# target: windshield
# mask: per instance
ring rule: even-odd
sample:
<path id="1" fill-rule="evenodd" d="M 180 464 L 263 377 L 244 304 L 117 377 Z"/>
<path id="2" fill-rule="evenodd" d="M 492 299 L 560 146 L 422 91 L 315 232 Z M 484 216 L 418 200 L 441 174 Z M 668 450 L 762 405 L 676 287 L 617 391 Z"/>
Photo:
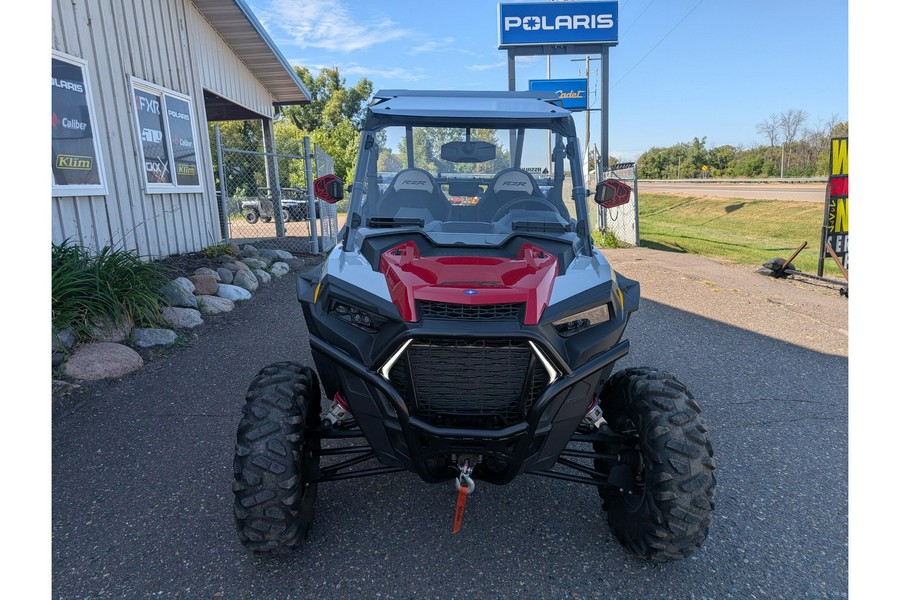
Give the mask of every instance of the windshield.
<path id="1" fill-rule="evenodd" d="M 376 132 L 365 131 L 352 192 L 351 209 L 351 227 L 366 236 L 384 229 L 413 229 L 421 231 L 438 244 L 473 245 L 500 244 L 511 235 L 525 232 L 568 239 L 575 243 L 579 238 L 578 222 L 585 222 L 583 189 L 573 185 L 573 171 L 581 181 L 577 139 L 544 129 L 506 129 L 405 126 L 389 126 Z M 576 187 L 581 200 L 575 200 Z"/>

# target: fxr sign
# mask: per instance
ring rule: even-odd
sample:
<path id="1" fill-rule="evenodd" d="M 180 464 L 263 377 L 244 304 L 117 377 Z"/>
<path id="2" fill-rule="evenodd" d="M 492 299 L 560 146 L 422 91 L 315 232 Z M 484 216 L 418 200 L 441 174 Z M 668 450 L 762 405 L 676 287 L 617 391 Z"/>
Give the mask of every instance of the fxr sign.
<path id="1" fill-rule="evenodd" d="M 559 45 L 602 44 L 615 45 L 618 41 L 618 2 L 600 2 L 581 1 L 577 2 L 532 2 L 509 4 L 498 3 L 499 49 L 517 46 L 555 44 Z"/>

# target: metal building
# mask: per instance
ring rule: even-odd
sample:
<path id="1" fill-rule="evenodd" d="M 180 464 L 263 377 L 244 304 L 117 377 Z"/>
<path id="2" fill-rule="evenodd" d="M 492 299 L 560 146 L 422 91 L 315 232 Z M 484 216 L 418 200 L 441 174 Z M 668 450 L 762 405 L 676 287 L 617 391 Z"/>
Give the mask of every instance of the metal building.
<path id="1" fill-rule="evenodd" d="M 208 130 L 208 121 L 262 119 L 267 140 L 272 143 L 272 119 L 280 105 L 308 103 L 310 94 L 243 0 L 52 0 L 52 240 L 56 244 L 68 239 L 97 250 L 106 245 L 134 251 L 150 259 L 196 251 L 222 240 Z"/>

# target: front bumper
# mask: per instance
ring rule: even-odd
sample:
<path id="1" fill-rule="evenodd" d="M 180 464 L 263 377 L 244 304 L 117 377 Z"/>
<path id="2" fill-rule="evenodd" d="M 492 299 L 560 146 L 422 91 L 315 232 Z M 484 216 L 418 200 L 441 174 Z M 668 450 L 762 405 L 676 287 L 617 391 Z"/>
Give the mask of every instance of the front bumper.
<path id="1" fill-rule="evenodd" d="M 339 388 L 377 457 L 386 465 L 400 467 L 418 473 L 425 481 L 436 482 L 451 479 L 457 475 L 457 470 L 448 467 L 443 459 L 452 455 L 472 454 L 481 456 L 492 468 L 475 470 L 472 476 L 495 483 L 506 483 L 522 472 L 550 470 L 591 406 L 594 392 L 609 375 L 615 362 L 629 353 L 629 341 L 623 340 L 550 384 L 528 409 L 525 420 L 499 429 L 438 427 L 411 414 L 407 404 L 393 385 L 382 376 L 320 338 L 311 335 L 310 343 L 317 365 L 328 364 L 340 379 Z"/>

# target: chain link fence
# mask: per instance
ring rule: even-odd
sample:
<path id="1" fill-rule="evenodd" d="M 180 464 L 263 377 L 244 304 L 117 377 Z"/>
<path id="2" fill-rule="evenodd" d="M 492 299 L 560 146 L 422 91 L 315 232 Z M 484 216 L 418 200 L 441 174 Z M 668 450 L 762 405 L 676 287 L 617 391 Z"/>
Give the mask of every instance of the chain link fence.
<path id="1" fill-rule="evenodd" d="M 629 201 L 625 204 L 609 209 L 590 202 L 590 230 L 600 232 L 600 245 L 605 246 L 625 244 L 633 246 L 640 246 L 638 211 L 637 169 L 635 163 L 617 163 L 606 170 L 604 179 L 615 179 L 623 182 L 631 186 L 632 190 Z M 597 177 L 597 169 L 589 171 L 587 178 L 587 187 L 591 190 L 595 189 L 598 182 Z M 599 164 L 599 155 L 593 154 L 594 165 Z"/>
<path id="2" fill-rule="evenodd" d="M 317 199 L 311 193 L 311 180 L 334 172 L 334 162 L 328 154 L 305 138 L 298 154 L 266 152 L 250 143 L 244 148 L 225 146 L 216 125 L 215 138 L 219 185 L 217 196 L 219 203 L 223 240 L 241 245 L 249 243 L 259 248 L 280 249 L 295 253 L 316 254 L 328 252 L 336 245 L 338 230 L 337 207 Z"/>

